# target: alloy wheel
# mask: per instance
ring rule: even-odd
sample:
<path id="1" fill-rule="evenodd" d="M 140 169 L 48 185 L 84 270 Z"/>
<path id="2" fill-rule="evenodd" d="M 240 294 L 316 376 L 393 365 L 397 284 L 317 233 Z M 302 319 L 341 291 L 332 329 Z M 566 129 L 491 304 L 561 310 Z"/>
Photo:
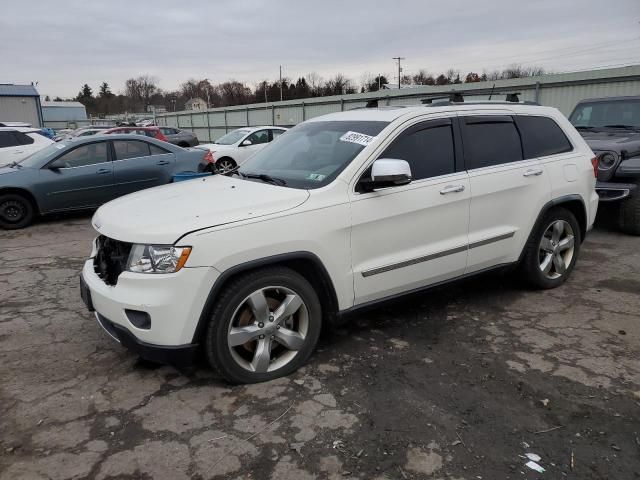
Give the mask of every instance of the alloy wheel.
<path id="1" fill-rule="evenodd" d="M 545 276 L 550 279 L 556 279 L 564 275 L 571 264 L 574 255 L 575 247 L 575 238 L 573 230 L 570 224 L 564 220 L 555 220 L 548 226 L 543 235 L 539 247 L 539 265 L 540 269 Z"/>
<path id="2" fill-rule="evenodd" d="M 231 170 L 235 167 L 235 164 L 230 160 L 223 159 L 216 162 L 216 167 L 217 171 L 221 174 L 225 174 Z"/>
<path id="3" fill-rule="evenodd" d="M 307 307 L 301 297 L 291 289 L 279 286 L 260 288 L 247 296 L 234 311 L 227 334 L 227 343 L 233 359 L 239 366 L 248 371 L 256 373 L 270 372 L 281 368 L 292 361 L 305 344 L 309 326 L 309 315 Z"/>

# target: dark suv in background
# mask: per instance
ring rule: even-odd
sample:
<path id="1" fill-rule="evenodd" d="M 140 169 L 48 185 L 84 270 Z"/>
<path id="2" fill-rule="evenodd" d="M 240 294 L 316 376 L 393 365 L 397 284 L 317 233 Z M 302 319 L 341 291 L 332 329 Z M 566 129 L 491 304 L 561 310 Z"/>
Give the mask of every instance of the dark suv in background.
<path id="1" fill-rule="evenodd" d="M 581 134 L 598 158 L 598 181 L 596 187 L 601 202 L 610 202 L 619 227 L 626 233 L 640 235 L 640 152 L 640 96 L 632 97 L 617 97 L 590 99 L 579 102 L 569 118 L 571 122 Z M 612 211 L 606 207 L 604 211 Z"/>
<path id="2" fill-rule="evenodd" d="M 190 147 L 197 146 L 199 142 L 198 138 L 191 132 L 183 130 L 178 129 L 173 127 L 159 127 L 161 131 L 166 137 L 168 142 L 185 148 Z"/>

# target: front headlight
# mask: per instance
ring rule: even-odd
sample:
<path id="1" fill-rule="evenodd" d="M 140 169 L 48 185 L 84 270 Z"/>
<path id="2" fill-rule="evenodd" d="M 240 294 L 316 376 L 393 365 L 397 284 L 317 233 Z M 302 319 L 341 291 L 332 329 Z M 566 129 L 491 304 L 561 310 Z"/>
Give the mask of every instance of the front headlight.
<path id="1" fill-rule="evenodd" d="M 191 247 L 176 247 L 169 245 L 148 245 L 134 244 L 130 253 L 127 265 L 127 270 L 131 272 L 140 273 L 174 273 L 180 270 L 185 264 L 191 252 Z"/>
<path id="2" fill-rule="evenodd" d="M 616 165 L 618 159 L 618 155 L 614 152 L 606 152 L 598 155 L 599 161 L 598 165 L 600 170 L 608 170 Z"/>

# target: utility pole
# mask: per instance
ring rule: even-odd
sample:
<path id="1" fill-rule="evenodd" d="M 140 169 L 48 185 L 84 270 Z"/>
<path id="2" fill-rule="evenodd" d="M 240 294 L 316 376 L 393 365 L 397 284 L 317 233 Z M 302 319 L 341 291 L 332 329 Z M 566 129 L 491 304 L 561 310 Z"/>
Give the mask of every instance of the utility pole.
<path id="1" fill-rule="evenodd" d="M 280 76 L 279 74 L 280 80 L 279 79 L 280 86 L 280 101 L 283 101 L 283 92 L 282 75 L 282 67 L 280 64 Z"/>
<path id="2" fill-rule="evenodd" d="M 378 77 L 378 91 L 382 90 L 381 89 L 381 74 L 379 74 Z"/>
<path id="3" fill-rule="evenodd" d="M 402 88 L 401 87 L 401 76 L 402 70 L 401 65 L 401 61 L 405 59 L 405 57 L 401 57 L 399 56 L 397 57 L 393 57 L 393 59 L 397 61 L 398 65 L 398 89 Z"/>

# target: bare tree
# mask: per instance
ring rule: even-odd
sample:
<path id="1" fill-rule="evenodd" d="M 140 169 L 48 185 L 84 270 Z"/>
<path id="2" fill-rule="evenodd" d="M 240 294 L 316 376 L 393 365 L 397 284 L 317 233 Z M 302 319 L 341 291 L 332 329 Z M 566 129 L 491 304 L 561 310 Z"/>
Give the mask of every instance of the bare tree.
<path id="1" fill-rule="evenodd" d="M 316 72 L 311 72 L 306 75 L 306 81 L 308 85 L 312 96 L 321 96 L 323 93 L 323 87 L 324 81 L 322 77 Z"/>

